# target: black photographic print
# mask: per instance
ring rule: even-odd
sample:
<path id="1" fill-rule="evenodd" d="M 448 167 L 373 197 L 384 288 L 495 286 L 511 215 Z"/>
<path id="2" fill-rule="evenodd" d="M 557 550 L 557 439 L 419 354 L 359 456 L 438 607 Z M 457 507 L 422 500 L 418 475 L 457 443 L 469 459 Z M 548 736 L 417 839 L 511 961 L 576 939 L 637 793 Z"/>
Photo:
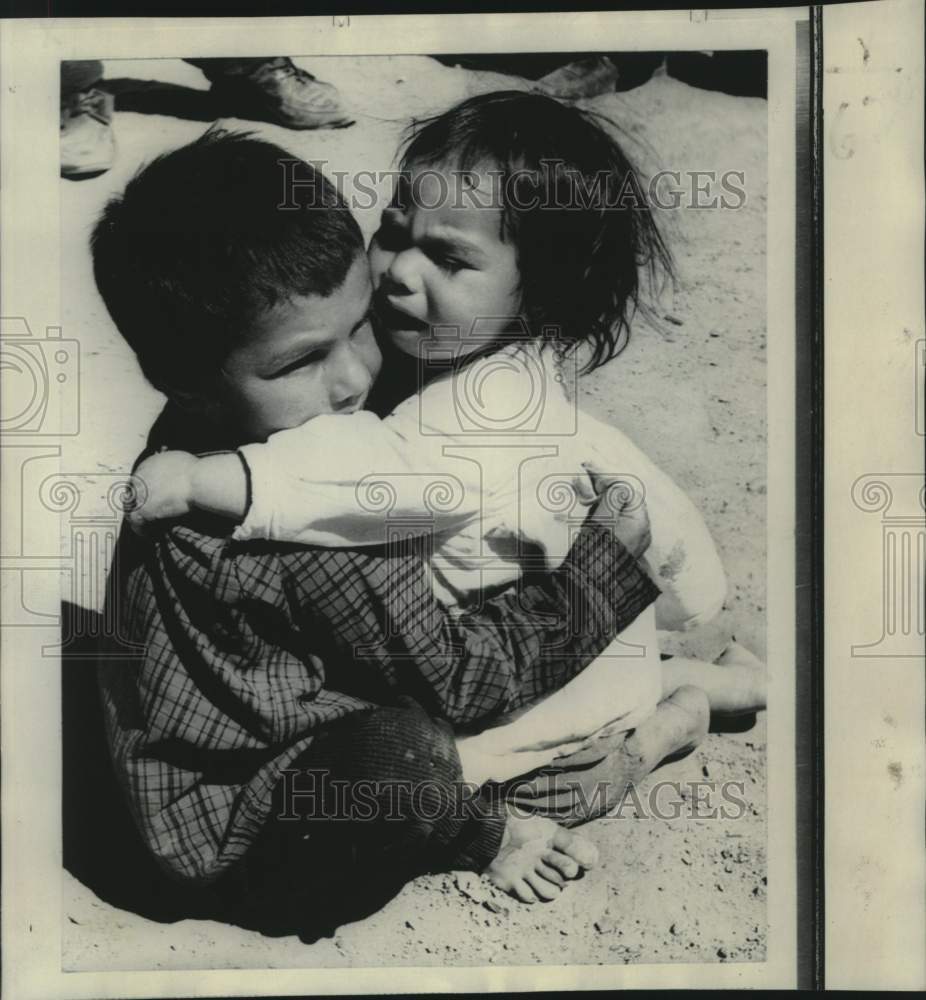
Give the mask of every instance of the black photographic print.
<path id="1" fill-rule="evenodd" d="M 767 158 L 767 52 L 591 52 L 107 61 L 62 64 L 62 294 L 85 357 L 81 382 L 110 414 L 97 433 L 80 433 L 84 464 L 122 477 L 146 449 L 170 448 L 138 467 L 134 518 L 147 546 L 169 546 L 163 578 L 141 556 L 123 554 L 125 581 L 109 601 L 129 648 L 99 675 L 110 761 L 90 787 L 117 799 L 112 765 L 142 836 L 125 820 L 117 844 L 80 829 L 86 796 L 76 796 L 74 844 L 65 814 L 73 964 L 133 961 L 113 923 L 131 921 L 138 965 L 181 945 L 207 968 L 242 964 L 251 949 L 280 966 L 762 962 L 766 955 Z M 216 525 L 169 506 L 190 454 L 225 448 L 245 457 L 253 505 Z M 645 571 L 581 565 L 624 556 L 581 529 L 601 507 Z M 222 379 L 212 411 L 191 401 L 193 366 Z M 394 621 L 380 623 L 359 586 L 388 589 Z M 432 608 L 407 564 L 411 551 L 432 570 Z M 88 782 L 90 772 L 68 751 L 65 777 Z M 170 923 L 193 905 L 198 928 Z M 448 758 L 438 772 L 416 760 L 436 753 Z M 367 783 L 338 796 L 337 779 Z M 139 545 L 123 526 L 122 553 Z M 125 722 L 139 697 L 153 703 Z M 548 623 L 549 605 L 570 621 Z"/>

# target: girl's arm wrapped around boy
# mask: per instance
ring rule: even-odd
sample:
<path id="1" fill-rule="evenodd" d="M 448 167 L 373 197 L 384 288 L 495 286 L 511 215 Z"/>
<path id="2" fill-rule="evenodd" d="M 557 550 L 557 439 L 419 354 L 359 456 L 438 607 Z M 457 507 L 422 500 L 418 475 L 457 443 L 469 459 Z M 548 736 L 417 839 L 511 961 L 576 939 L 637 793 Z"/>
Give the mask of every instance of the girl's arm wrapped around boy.
<path id="1" fill-rule="evenodd" d="M 153 521 L 181 517 L 195 508 L 239 521 L 232 535 L 238 540 L 260 539 L 333 547 L 352 547 L 384 544 L 386 520 L 397 519 L 411 532 L 421 535 L 459 529 L 481 517 L 482 479 L 478 465 L 446 455 L 446 447 L 454 439 L 440 427 L 420 432 L 418 396 L 414 396 L 383 420 L 368 410 L 346 415 L 322 414 L 304 424 L 272 434 L 266 441 L 243 445 L 235 452 L 199 457 L 181 452 L 163 452 L 147 458 L 135 471 L 137 506 L 127 515 L 135 531 L 144 532 Z M 440 383 L 425 389 L 432 401 L 445 390 Z M 429 411 L 439 413 L 442 407 L 431 405 Z"/>

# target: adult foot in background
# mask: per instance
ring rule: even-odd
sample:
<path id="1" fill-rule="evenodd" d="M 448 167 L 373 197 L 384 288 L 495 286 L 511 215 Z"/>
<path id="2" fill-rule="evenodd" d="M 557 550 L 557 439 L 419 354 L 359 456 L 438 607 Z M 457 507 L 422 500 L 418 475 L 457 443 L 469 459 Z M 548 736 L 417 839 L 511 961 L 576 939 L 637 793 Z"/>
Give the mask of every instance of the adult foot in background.
<path id="1" fill-rule="evenodd" d="M 184 61 L 199 68 L 212 84 L 210 93 L 216 117 L 232 117 L 264 121 L 294 129 L 340 128 L 354 123 L 345 112 L 336 88 L 294 65 L 288 57 L 242 58 L 190 59 Z M 97 60 L 63 61 L 61 67 L 61 176 L 74 180 L 87 179 L 101 175 L 112 166 L 116 153 L 113 125 L 114 96 L 103 83 L 103 63 Z M 120 101 L 128 102 L 134 88 L 143 92 L 156 92 L 158 88 L 149 81 L 119 81 Z M 156 113 L 151 101 L 145 111 Z"/>
<path id="2" fill-rule="evenodd" d="M 60 121 L 60 176 L 74 180 L 90 179 L 107 171 L 114 163 L 116 147 L 112 125 L 114 102 L 113 96 L 97 87 L 102 78 L 103 68 L 99 61 L 64 61 L 61 66 Z"/>
<path id="3" fill-rule="evenodd" d="M 352 125 L 353 121 L 345 112 L 336 88 L 299 68 L 287 56 L 268 59 L 189 59 L 185 61 L 200 68 L 212 84 L 212 92 L 218 116 L 243 118 L 264 121 L 294 129 L 338 128 Z"/>

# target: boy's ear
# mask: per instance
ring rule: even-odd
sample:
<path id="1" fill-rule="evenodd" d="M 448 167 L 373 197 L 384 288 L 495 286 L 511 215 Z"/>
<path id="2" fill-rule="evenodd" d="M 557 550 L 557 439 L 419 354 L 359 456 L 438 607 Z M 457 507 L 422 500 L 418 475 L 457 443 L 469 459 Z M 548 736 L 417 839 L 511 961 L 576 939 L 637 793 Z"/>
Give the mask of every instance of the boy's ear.
<path id="1" fill-rule="evenodd" d="M 169 394 L 171 401 L 192 418 L 200 420 L 205 419 L 217 423 L 221 420 L 223 409 L 215 394 L 199 389 L 195 390 L 172 388 Z"/>

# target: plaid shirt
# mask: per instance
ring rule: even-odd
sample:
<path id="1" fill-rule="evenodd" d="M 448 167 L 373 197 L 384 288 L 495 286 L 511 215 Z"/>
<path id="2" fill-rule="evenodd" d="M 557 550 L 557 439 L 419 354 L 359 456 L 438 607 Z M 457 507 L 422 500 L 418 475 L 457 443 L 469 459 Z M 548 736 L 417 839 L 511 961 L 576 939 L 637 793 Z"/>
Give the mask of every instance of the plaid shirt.
<path id="1" fill-rule="evenodd" d="M 191 519 L 144 541 L 123 530 L 110 579 L 109 614 L 119 617 L 121 635 L 139 645 L 138 657 L 100 663 L 100 683 L 110 751 L 137 823 L 150 850 L 169 873 L 196 882 L 213 881 L 244 855 L 267 817 L 279 773 L 308 747 L 321 726 L 349 713 L 394 702 L 400 694 L 415 697 L 431 715 L 461 725 L 491 718 L 560 687 L 581 670 L 659 594 L 654 585 L 605 527 L 583 527 L 563 566 L 552 574 L 525 578 L 519 586 L 464 614 L 447 612 L 434 598 L 425 565 L 429 538 L 415 538 L 398 546 L 345 550 L 236 542 L 225 535 L 227 524 Z"/>

